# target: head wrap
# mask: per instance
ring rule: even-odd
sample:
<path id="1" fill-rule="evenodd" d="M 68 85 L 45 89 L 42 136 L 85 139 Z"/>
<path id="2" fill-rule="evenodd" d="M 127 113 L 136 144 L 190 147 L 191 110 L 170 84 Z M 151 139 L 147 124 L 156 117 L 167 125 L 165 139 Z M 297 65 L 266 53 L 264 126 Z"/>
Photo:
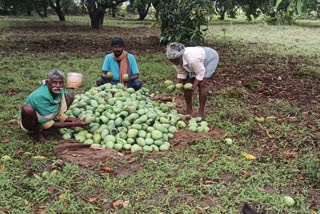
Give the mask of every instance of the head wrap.
<path id="1" fill-rule="evenodd" d="M 182 56 L 185 50 L 185 48 L 183 44 L 174 42 L 175 43 L 170 43 L 167 47 L 166 56 L 167 54 L 168 59 L 176 59 Z"/>
<path id="2" fill-rule="evenodd" d="M 124 40 L 123 42 L 122 38 L 113 38 L 111 42 L 111 44 L 112 46 L 117 45 L 121 46 L 122 48 L 124 45 Z"/>

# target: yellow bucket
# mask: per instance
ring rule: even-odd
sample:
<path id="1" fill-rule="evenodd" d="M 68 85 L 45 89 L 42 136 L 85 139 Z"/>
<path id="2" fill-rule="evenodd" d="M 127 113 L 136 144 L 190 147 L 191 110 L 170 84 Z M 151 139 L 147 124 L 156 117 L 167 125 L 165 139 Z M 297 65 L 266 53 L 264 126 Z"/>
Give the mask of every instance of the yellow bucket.
<path id="1" fill-rule="evenodd" d="M 80 73 L 79 73 L 72 72 L 67 74 L 67 88 L 80 88 L 82 83 L 83 75 Z"/>

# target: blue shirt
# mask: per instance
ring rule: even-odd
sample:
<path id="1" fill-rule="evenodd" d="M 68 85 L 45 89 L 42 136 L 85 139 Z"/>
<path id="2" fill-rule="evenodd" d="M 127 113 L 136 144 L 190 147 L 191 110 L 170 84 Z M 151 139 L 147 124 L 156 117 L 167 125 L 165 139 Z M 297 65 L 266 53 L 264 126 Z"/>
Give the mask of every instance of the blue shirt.
<path id="1" fill-rule="evenodd" d="M 113 74 L 113 79 L 115 80 L 119 80 L 119 75 L 120 71 L 119 68 L 119 64 L 115 59 L 114 61 L 113 54 L 111 53 L 107 55 L 106 56 L 102 67 L 102 71 L 111 71 Z M 132 76 L 138 74 L 139 74 L 139 70 L 134 55 L 128 53 L 127 56 L 129 64 L 130 72 L 130 76 Z"/>

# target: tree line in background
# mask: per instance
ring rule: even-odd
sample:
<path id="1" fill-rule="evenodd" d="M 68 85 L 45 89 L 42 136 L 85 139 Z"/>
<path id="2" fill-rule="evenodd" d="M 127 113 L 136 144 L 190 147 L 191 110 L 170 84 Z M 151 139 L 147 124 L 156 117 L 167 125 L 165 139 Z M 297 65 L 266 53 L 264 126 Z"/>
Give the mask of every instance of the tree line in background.
<path id="1" fill-rule="evenodd" d="M 263 16 L 264 21 L 271 24 L 293 24 L 296 17 L 301 16 L 307 17 L 320 18 L 320 0 L 222 0 L 127 0 L 0 0 L 0 15 L 10 15 L 14 16 L 21 15 L 26 15 L 31 16 L 36 14 L 44 18 L 51 14 L 56 14 L 60 21 L 65 21 L 65 15 L 89 15 L 92 29 L 98 29 L 102 28 L 105 15 L 107 11 L 114 17 L 118 15 L 123 15 L 127 13 L 139 14 L 139 20 L 143 20 L 151 13 L 155 22 L 159 24 L 161 31 L 161 35 L 160 42 L 165 44 L 172 41 L 177 41 L 189 44 L 200 44 L 203 40 L 204 35 L 208 25 L 208 21 L 216 15 L 220 20 L 224 20 L 226 17 L 235 18 L 241 14 L 245 15 L 248 21 L 255 19 L 260 16 Z M 123 2 L 127 5 L 124 10 Z"/>

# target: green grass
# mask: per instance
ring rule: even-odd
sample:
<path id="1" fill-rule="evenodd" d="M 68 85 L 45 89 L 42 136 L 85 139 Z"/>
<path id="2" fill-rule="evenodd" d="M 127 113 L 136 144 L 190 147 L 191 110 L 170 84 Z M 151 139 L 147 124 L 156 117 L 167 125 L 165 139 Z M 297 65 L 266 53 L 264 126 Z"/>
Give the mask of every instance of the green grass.
<path id="1" fill-rule="evenodd" d="M 206 138 L 180 151 L 172 151 L 162 154 L 139 154 L 121 162 L 109 161 L 103 164 L 116 169 L 122 168 L 130 170 L 134 166 L 138 166 L 138 172 L 125 175 L 99 175 L 99 169 L 91 169 L 65 162 L 53 153 L 53 149 L 57 142 L 53 140 L 46 144 L 35 144 L 30 137 L 16 126 L 16 117 L 28 94 L 39 86 L 39 81 L 45 78 L 48 71 L 54 67 L 66 72 L 81 72 L 85 76 L 82 88 L 70 91 L 81 93 L 91 88 L 99 76 L 105 53 L 97 53 L 93 55 L 80 57 L 71 52 L 49 52 L 33 54 L 23 53 L 0 57 L 0 64 L 0 156 L 9 155 L 12 161 L 0 161 L 0 210 L 7 208 L 10 213 L 30 213 L 42 211 L 46 213 L 208 213 L 239 213 L 244 203 L 248 202 L 261 210 L 263 206 L 270 213 L 308 213 L 312 210 L 319 212 L 319 203 L 311 192 L 317 192 L 319 197 L 319 135 L 305 125 L 309 121 L 316 127 L 320 128 L 319 103 L 302 105 L 284 99 L 274 99 L 251 105 L 250 99 L 261 99 L 251 92 L 260 86 L 255 80 L 248 89 L 241 85 L 223 83 L 223 87 L 214 92 L 208 102 L 209 113 L 206 118 L 209 124 L 224 130 L 227 137 L 234 139 L 231 144 L 224 143 L 224 138 Z M 271 54 L 285 73 L 289 71 L 282 59 L 289 55 L 302 56 L 308 60 L 314 60 L 313 55 L 319 51 L 319 39 L 315 36 L 319 31 L 315 28 L 288 27 L 247 24 L 235 25 L 224 24 L 211 26 L 214 30 L 209 38 L 220 47 L 227 47 L 220 53 L 221 59 L 218 69 L 239 66 L 240 70 L 251 64 L 255 55 Z M 163 53 L 146 53 L 137 55 L 142 80 L 152 93 L 163 94 L 163 89 L 160 83 L 167 79 L 175 79 L 175 72 Z M 8 38 L 15 40 L 18 36 L 14 29 L 14 25 L 47 24 L 38 19 L 8 19 L 0 18 L 0 27 L 8 29 L 0 38 L 1 45 L 5 45 Z M 71 34 L 41 33 L 36 37 L 26 33 L 27 41 L 35 41 L 41 39 L 68 38 Z M 300 69 L 302 77 L 307 74 L 309 81 L 317 81 L 319 74 L 315 65 Z M 138 22 L 121 20 L 105 21 L 105 26 L 140 26 Z M 91 36 L 93 41 L 102 39 L 103 35 L 87 32 L 77 35 L 81 42 Z M 88 18 L 67 17 L 67 24 L 88 24 Z M 112 202 L 117 200 L 129 201 L 128 207 L 117 210 L 112 209 Z M 286 207 L 282 201 L 284 195 L 291 195 L 297 203 L 292 207 Z M 264 117 L 275 116 L 259 125 L 254 119 L 256 116 Z M 257 156 L 257 160 L 249 160 L 242 156 L 243 151 Z M 298 156 L 294 158 L 284 156 L 285 152 L 295 152 Z M 36 160 L 31 157 L 37 155 L 46 156 L 47 160 Z M 293 49 L 285 51 L 283 47 L 278 47 L 280 43 Z M 56 17 L 50 17 L 46 22 L 53 24 Z M 46 177 L 41 176 L 44 171 L 51 173 L 56 172 Z M 273 48 L 260 49 L 263 44 Z M 217 160 L 207 163 L 214 155 Z M 147 31 L 140 39 L 148 38 Z M 221 29 L 226 29 L 225 37 Z M 262 69 L 269 66 L 263 63 Z M 272 138 L 266 135 L 266 129 Z M 259 45 L 252 45 L 253 41 Z M 300 35 L 294 36 L 297 31 Z"/>
<path id="2" fill-rule="evenodd" d="M 285 55 L 299 55 L 304 56 L 319 57 L 320 49 L 320 41 L 319 39 L 320 29 L 315 27 L 287 26 L 277 26 L 262 24 L 232 24 L 224 25 L 218 24 L 216 25 L 210 25 L 207 37 L 208 40 L 217 41 L 233 41 L 249 43 L 249 46 L 257 46 L 259 52 L 265 52 L 275 54 L 280 56 Z"/>

